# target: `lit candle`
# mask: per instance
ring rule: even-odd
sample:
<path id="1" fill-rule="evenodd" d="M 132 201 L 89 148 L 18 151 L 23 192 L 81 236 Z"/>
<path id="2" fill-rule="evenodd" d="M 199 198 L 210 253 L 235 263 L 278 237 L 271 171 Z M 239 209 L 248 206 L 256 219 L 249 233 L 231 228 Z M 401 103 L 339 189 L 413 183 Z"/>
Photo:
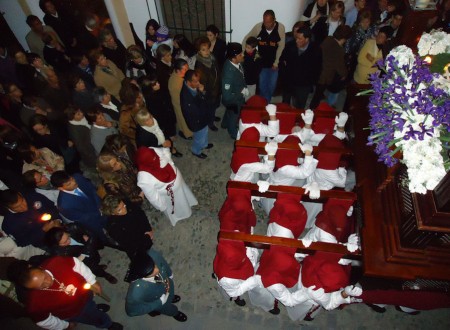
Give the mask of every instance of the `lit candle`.
<path id="1" fill-rule="evenodd" d="M 100 297 L 106 301 L 109 302 L 111 301 L 109 297 L 103 292 L 99 294 L 95 292 L 92 288 L 92 287 L 89 283 L 85 283 L 83 286 L 84 289 L 86 290 L 90 290 L 94 292 L 94 294 L 98 295 Z"/>
<path id="2" fill-rule="evenodd" d="M 51 220 L 52 217 L 51 214 L 45 213 L 41 216 L 41 220 L 43 221 L 47 221 Z"/>
<path id="3" fill-rule="evenodd" d="M 450 74 L 449 70 L 450 64 L 449 62 L 446 66 L 445 64 L 444 71 L 444 75 L 443 75 L 446 79 L 450 80 Z"/>

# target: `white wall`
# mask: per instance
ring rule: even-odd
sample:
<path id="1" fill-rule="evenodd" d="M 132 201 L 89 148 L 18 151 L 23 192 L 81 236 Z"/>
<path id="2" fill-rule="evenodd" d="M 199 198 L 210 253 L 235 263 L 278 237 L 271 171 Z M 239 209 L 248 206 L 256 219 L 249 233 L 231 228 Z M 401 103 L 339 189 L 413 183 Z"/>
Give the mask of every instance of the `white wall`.
<path id="1" fill-rule="evenodd" d="M 226 21 L 226 29 L 230 30 L 230 13 L 231 15 L 231 27 L 233 31 L 230 38 L 227 34 L 227 41 L 241 42 L 244 37 L 256 23 L 261 22 L 263 13 L 267 9 L 271 9 L 275 11 L 277 20 L 285 25 L 286 31 L 290 31 L 295 22 L 299 19 L 305 7 L 308 0 L 231 0 L 231 14 L 227 0 L 225 9 Z M 129 20 L 133 23 L 136 32 L 142 41 L 145 42 L 145 26 L 150 17 L 158 20 L 157 11 L 154 0 L 123 0 Z M 0 0 L 0 9 L 5 12 L 5 19 L 19 41 L 25 49 L 28 49 L 25 40 L 25 35 L 28 33 L 29 29 L 25 22 L 26 16 L 16 0 Z M 26 0 L 32 13 L 42 19 L 43 14 L 38 5 L 38 0 Z M 163 18 L 159 16 L 159 21 Z"/>
<path id="2" fill-rule="evenodd" d="M 4 16 L 5 20 L 19 42 L 25 50 L 29 50 L 28 46 L 25 40 L 25 36 L 30 30 L 28 26 L 25 22 L 26 16 L 21 7 L 17 1 L 5 0 L 0 0 L 0 11 L 4 12 Z"/>
<path id="3" fill-rule="evenodd" d="M 40 9 L 39 4 L 39 0 L 25 0 L 25 1 L 28 5 L 30 9 L 32 14 L 40 18 L 43 23 L 44 12 Z M 15 2 L 16 2 L 16 0 L 12 0 Z"/>
<path id="4" fill-rule="evenodd" d="M 286 31 L 290 31 L 292 27 L 299 19 L 309 0 L 229 0 L 231 3 L 231 28 L 234 29 L 230 39 L 227 33 L 227 41 L 241 42 L 244 37 L 256 23 L 262 21 L 263 12 L 267 9 L 271 9 L 275 11 L 277 20 L 285 25 Z M 161 23 L 162 17 L 158 18 L 157 11 L 154 0 L 123 0 L 126 8 L 128 16 L 141 40 L 145 42 L 145 26 L 150 17 L 155 19 Z M 226 1 L 225 11 L 226 19 L 226 30 L 230 31 L 230 9 L 228 1 Z"/>

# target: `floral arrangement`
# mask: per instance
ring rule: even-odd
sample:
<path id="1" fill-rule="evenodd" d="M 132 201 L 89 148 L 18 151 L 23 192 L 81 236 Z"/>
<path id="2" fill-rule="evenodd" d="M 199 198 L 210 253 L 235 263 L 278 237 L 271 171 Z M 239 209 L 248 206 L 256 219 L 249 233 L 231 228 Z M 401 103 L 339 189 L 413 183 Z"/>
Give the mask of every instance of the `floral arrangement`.
<path id="1" fill-rule="evenodd" d="M 369 104 L 369 112 L 371 116 L 370 125 L 371 134 L 368 139 L 368 145 L 374 145 L 380 160 L 390 167 L 399 162 L 395 156 L 400 150 L 404 156 L 402 162 L 407 166 L 409 179 L 409 191 L 416 193 L 423 193 L 434 188 L 446 174 L 446 166 L 448 162 L 444 161 L 445 151 L 443 147 L 447 147 L 449 141 L 450 125 L 450 82 L 439 74 L 431 72 L 428 65 L 419 57 L 414 55 L 411 49 L 405 46 L 400 46 L 393 49 L 384 60 L 379 63 L 381 71 L 371 75 L 373 89 Z M 429 42 L 423 44 L 430 45 L 430 50 L 435 43 Z M 359 95 L 368 93 L 364 92 Z"/>
<path id="2" fill-rule="evenodd" d="M 418 52 L 420 56 L 433 55 L 444 54 L 450 52 L 450 34 L 440 30 L 434 30 L 429 33 L 424 33 L 421 37 L 417 46 L 418 48 Z"/>

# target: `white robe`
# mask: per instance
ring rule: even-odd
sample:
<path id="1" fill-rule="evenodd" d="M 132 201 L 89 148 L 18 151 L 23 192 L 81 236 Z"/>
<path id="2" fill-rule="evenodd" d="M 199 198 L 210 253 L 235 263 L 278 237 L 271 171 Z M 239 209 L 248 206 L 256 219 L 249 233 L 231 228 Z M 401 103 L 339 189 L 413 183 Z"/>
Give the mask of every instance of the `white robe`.
<path id="1" fill-rule="evenodd" d="M 247 182 L 256 183 L 259 179 L 259 174 L 267 174 L 272 172 L 275 164 L 275 160 L 269 160 L 267 156 L 264 156 L 264 162 L 262 163 L 260 162 L 248 163 L 241 165 L 237 173 L 232 172 L 230 176 L 230 180 L 235 181 Z"/>
<path id="2" fill-rule="evenodd" d="M 166 190 L 166 188 L 169 183 L 161 182 L 150 173 L 143 171 L 138 172 L 137 179 L 137 184 L 141 189 L 150 203 L 158 210 L 165 213 L 173 226 L 179 221 L 190 217 L 192 213 L 191 207 L 198 204 L 197 200 L 190 189 L 185 182 L 180 171 L 173 165 L 168 164 L 172 167 L 176 174 L 176 179 L 170 183 L 174 183 L 172 188 L 174 196 L 174 212 L 172 215 L 172 209 L 171 198 Z"/>
<path id="3" fill-rule="evenodd" d="M 278 135 L 279 133 L 279 120 L 269 120 L 267 125 L 262 123 L 249 123 L 251 124 L 242 123 L 242 120 L 239 120 L 239 128 L 237 136 L 237 140 L 239 140 L 241 135 L 244 130 L 250 127 L 254 127 L 259 131 L 260 135 L 260 141 L 264 141 L 265 136 L 266 137 L 274 137 Z"/>
<path id="4" fill-rule="evenodd" d="M 276 299 L 288 308 L 301 304 L 305 300 L 305 296 L 302 290 L 298 290 L 296 284 L 293 288 L 288 288 L 284 285 L 279 283 L 271 285 L 266 288 L 263 285 L 260 279 L 260 285 L 249 291 L 249 297 L 252 304 L 263 309 L 263 310 L 267 312 L 274 308 L 274 303 L 275 299 Z"/>
<path id="5" fill-rule="evenodd" d="M 287 238 L 295 238 L 291 230 L 274 222 L 268 224 L 268 227 L 266 236 L 271 237 L 271 236 Z"/>
<path id="6" fill-rule="evenodd" d="M 267 181 L 272 185 L 276 185 L 295 186 L 302 187 L 305 183 L 305 179 L 311 175 L 312 175 L 316 168 L 318 163 L 318 161 L 311 156 L 305 156 L 303 164 L 298 166 L 291 165 L 287 165 L 280 168 L 275 172 L 270 173 L 269 177 Z M 275 199 L 271 198 L 262 198 L 261 203 L 262 207 L 268 215 L 274 204 Z"/>
<path id="7" fill-rule="evenodd" d="M 245 280 L 235 279 L 226 277 L 222 277 L 218 282 L 220 290 L 223 295 L 227 299 L 231 297 L 233 298 L 238 297 L 242 295 L 246 292 L 251 290 L 260 284 L 259 283 L 254 275 Z M 257 265 L 258 259 L 259 254 L 258 249 L 250 247 L 246 247 L 246 255 L 252 264 L 253 268 Z"/>

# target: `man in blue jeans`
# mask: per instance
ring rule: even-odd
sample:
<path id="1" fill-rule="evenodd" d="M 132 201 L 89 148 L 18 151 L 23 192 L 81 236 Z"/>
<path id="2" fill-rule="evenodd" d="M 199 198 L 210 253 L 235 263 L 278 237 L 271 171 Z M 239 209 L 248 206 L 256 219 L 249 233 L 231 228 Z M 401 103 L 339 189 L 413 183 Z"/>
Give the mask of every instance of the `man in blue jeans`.
<path id="1" fill-rule="evenodd" d="M 285 29 L 284 25 L 276 21 L 274 10 L 266 10 L 263 15 L 263 22 L 256 24 L 252 29 L 244 38 L 243 45 L 249 36 L 257 37 L 258 43 L 258 51 L 261 57 L 262 69 L 259 78 L 259 85 L 260 95 L 266 98 L 267 102 L 270 103 L 274 90 L 275 90 L 278 77 L 278 67 L 279 59 L 285 47 Z"/>
<path id="2" fill-rule="evenodd" d="M 207 99 L 207 95 L 204 86 L 200 83 L 200 79 L 197 73 L 193 70 L 188 70 L 185 75 L 180 97 L 182 112 L 188 127 L 193 133 L 193 142 L 191 148 L 192 154 L 201 159 L 207 158 L 207 155 L 202 152 L 203 149 L 209 149 L 213 147 L 213 144 L 208 144 L 208 123 L 212 110 Z"/>

